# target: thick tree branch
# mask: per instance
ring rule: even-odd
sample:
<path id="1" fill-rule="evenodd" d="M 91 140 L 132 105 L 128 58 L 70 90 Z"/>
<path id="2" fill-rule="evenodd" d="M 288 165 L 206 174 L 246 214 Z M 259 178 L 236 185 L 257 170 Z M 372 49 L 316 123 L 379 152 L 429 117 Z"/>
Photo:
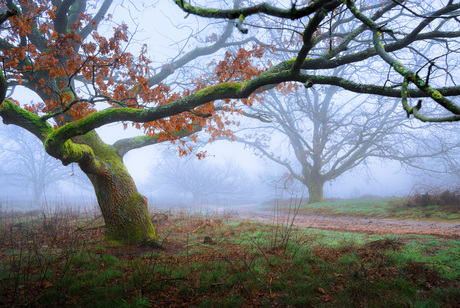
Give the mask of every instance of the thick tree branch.
<path id="1" fill-rule="evenodd" d="M 281 83 L 287 81 L 310 82 L 314 84 L 323 84 L 336 85 L 345 89 L 355 92 L 397 97 L 401 97 L 401 92 L 396 89 L 389 87 L 379 87 L 372 85 L 358 84 L 343 78 L 328 76 L 313 76 L 305 74 L 294 74 L 289 70 L 291 61 L 285 61 L 277 66 L 247 82 L 231 83 L 224 83 L 208 87 L 192 95 L 177 100 L 171 103 L 148 109 L 118 108 L 107 109 L 102 111 L 95 112 L 82 119 L 64 125 L 52 133 L 48 139 L 48 141 L 54 144 L 62 144 L 72 137 L 86 134 L 90 131 L 106 124 L 123 121 L 130 121 L 143 123 L 153 121 L 175 115 L 185 112 L 204 104 L 215 100 L 224 99 L 235 99 L 246 98 L 262 86 Z M 460 95 L 460 86 L 435 90 L 446 95 Z M 427 97 L 427 93 L 419 90 L 410 92 L 411 97 Z"/>
<path id="2" fill-rule="evenodd" d="M 40 121 L 38 116 L 18 106 L 14 103 L 8 99 L 4 99 L 0 106 L 0 114 L 5 124 L 13 124 L 21 127 L 27 130 L 33 134 L 41 140 L 44 141 L 49 134 L 53 131 L 52 127 L 46 122 Z"/>
<path id="3" fill-rule="evenodd" d="M 61 34 L 67 34 L 68 20 L 67 15 L 69 11 L 70 6 L 76 1 L 74 0 L 64 0 L 58 8 L 57 7 L 56 16 L 54 22 L 54 27 L 57 32 Z"/>
<path id="4" fill-rule="evenodd" d="M 313 35 L 322 21 L 327 15 L 330 12 L 324 9 L 321 9 L 315 13 L 314 17 L 310 19 L 310 20 L 303 34 L 303 44 L 291 69 L 294 72 L 299 72 L 301 67 L 307 56 L 310 50 L 315 46 L 316 42 L 316 37 Z M 331 11 L 337 7 L 331 7 Z M 339 3 L 336 4 L 339 5 Z"/>
<path id="5" fill-rule="evenodd" d="M 53 146 L 54 144 L 48 142 L 49 137 L 53 134 L 54 130 L 47 122 L 41 121 L 39 116 L 24 109 L 18 106 L 6 98 L 0 105 L 0 114 L 5 124 L 13 124 L 21 127 L 32 133 L 44 143 L 48 154 L 62 161 L 65 166 L 73 162 L 84 163 L 87 167 L 87 171 L 94 172 L 99 169 L 101 163 L 94 155 L 93 151 L 89 146 L 77 144 L 68 139 Z"/>
<path id="6" fill-rule="evenodd" d="M 153 135 L 146 135 L 134 137 L 130 138 L 122 139 L 114 143 L 113 147 L 114 146 L 121 157 L 122 157 L 127 153 L 132 150 L 159 143 L 166 140 L 160 138 L 160 134 L 155 134 Z M 178 132 L 177 131 L 171 132 L 167 132 L 167 134 L 172 135 L 174 139 L 180 139 L 194 134 L 202 130 L 202 126 L 197 124 L 193 124 L 193 128 L 190 132 L 188 129 L 183 129 Z"/>
<path id="7" fill-rule="evenodd" d="M 95 112 L 79 120 L 64 125 L 42 138 L 47 149 L 57 155 L 58 151 L 53 149 L 71 148 L 70 138 L 87 134 L 94 129 L 113 122 L 128 121 L 143 123 L 166 118 L 185 112 L 212 101 L 226 99 L 239 99 L 246 98 L 262 87 L 270 87 L 286 81 L 301 82 L 309 86 L 316 84 L 336 85 L 342 88 L 359 93 L 365 93 L 393 97 L 402 97 L 400 88 L 362 84 L 336 76 L 326 76 L 310 75 L 299 71 L 306 68 L 329 68 L 320 64 L 325 63 L 331 66 L 348 61 L 361 61 L 377 54 L 408 80 L 416 84 L 419 90 L 406 91 L 405 98 L 409 97 L 431 97 L 439 104 L 459 115 L 460 109 L 443 96 L 460 95 L 460 87 L 433 89 L 416 75 L 390 56 L 383 46 L 379 36 L 381 30 L 376 22 L 380 15 L 369 18 L 355 10 L 351 1 L 345 1 L 354 15 L 374 32 L 374 47 L 334 60 L 329 60 L 336 55 L 330 54 L 319 59 L 305 60 L 311 48 L 315 45 L 314 34 L 327 14 L 338 6 L 341 2 L 320 0 L 301 8 L 282 10 L 263 4 L 248 8 L 228 10 L 215 10 L 196 8 L 180 0 L 175 3 L 191 13 L 206 17 L 223 18 L 243 17 L 258 13 L 294 19 L 314 14 L 304 31 L 304 43 L 297 57 L 283 62 L 246 82 L 222 83 L 208 87 L 193 94 L 170 103 L 148 109 L 116 108 Z M 214 45 L 193 50 L 171 64 L 170 69 L 163 69 L 148 82 L 151 86 L 157 84 L 171 74 L 178 68 L 204 54 L 211 54 L 226 45 L 226 40 L 230 37 L 233 27 L 229 23 L 222 36 Z M 388 49 L 401 49 L 417 39 L 428 38 L 435 32 L 419 34 L 430 21 L 426 20 L 421 23 L 403 39 L 387 45 Z M 2 109 L 8 122 L 29 123 L 30 115 L 21 113 L 7 104 L 3 104 Z M 64 20 L 69 13 L 70 6 L 75 1 L 65 0 L 58 9 L 57 15 Z M 112 1 L 105 0 L 94 18 L 94 22 L 98 22 L 106 12 Z M 364 30 L 363 26 L 349 35 L 339 49 L 343 51 L 356 36 Z M 63 161 L 68 162 L 83 157 L 76 153 L 71 155 L 67 154 Z M 141 140 L 137 144 L 131 141 L 124 143 L 137 146 L 147 140 Z M 51 116 L 58 114 L 52 113 L 42 118 L 42 123 Z M 92 27 L 83 29 L 81 35 L 85 38 L 84 31 L 92 31 Z M 412 108 L 412 114 L 417 115 L 420 108 Z M 62 112 L 68 111 L 72 105 L 70 104 Z M 86 148 L 75 150 L 85 152 Z M 394 3 L 384 8 L 394 7 Z M 56 20 L 56 27 L 61 27 Z M 152 137 L 150 142 L 155 142 Z M 126 153 L 125 149 L 120 153 Z"/>
<path id="8" fill-rule="evenodd" d="M 373 84 L 361 84 L 344 78 L 333 76 L 310 75 L 301 73 L 296 80 L 297 81 L 314 85 L 314 84 L 333 85 L 337 86 L 355 93 L 368 94 L 372 94 L 389 97 L 401 98 L 401 90 L 393 87 L 385 86 L 380 86 Z M 434 89 L 444 96 L 456 96 L 460 95 L 460 86 L 454 86 L 450 87 L 445 87 Z M 408 92 L 408 96 L 415 98 L 429 97 L 429 94 L 419 89 L 410 89 Z"/>
<path id="9" fill-rule="evenodd" d="M 377 30 L 374 30 L 374 45 L 380 57 L 386 62 L 393 67 L 394 70 L 400 74 L 409 81 L 415 84 L 421 91 L 425 93 L 427 97 L 431 97 L 435 101 L 449 111 L 456 115 L 460 115 L 460 107 L 450 100 L 446 98 L 438 91 L 430 86 L 421 78 L 417 74 L 406 67 L 400 62 L 395 59 L 387 53 L 384 49 L 380 38 L 381 32 Z"/>
<path id="10" fill-rule="evenodd" d="M 97 13 L 93 18 L 91 21 L 89 21 L 87 25 L 78 33 L 82 40 L 83 42 L 87 37 L 94 29 L 95 25 L 99 24 L 99 23 L 105 15 L 112 4 L 113 0 L 104 0 L 104 1 L 101 6 Z"/>
<path id="11" fill-rule="evenodd" d="M 236 19 L 242 16 L 247 17 L 256 14 L 263 14 L 271 16 L 295 20 L 307 16 L 316 12 L 322 8 L 327 7 L 329 10 L 329 6 L 336 5 L 336 1 L 332 0 L 319 0 L 300 8 L 293 6 L 289 9 L 284 9 L 273 6 L 270 4 L 265 2 L 260 4 L 245 8 L 226 9 L 228 10 L 204 8 L 192 5 L 188 2 L 181 0 L 173 0 L 184 12 L 195 15 L 208 18 L 229 19 Z"/>
<path id="12" fill-rule="evenodd" d="M 0 25 L 2 25 L 9 18 L 18 14 L 19 12 L 15 9 L 10 9 L 5 12 L 0 14 Z"/>
<path id="13" fill-rule="evenodd" d="M 460 121 L 460 115 L 456 115 L 445 117 L 431 118 L 433 117 L 427 117 L 419 113 L 422 106 L 422 100 L 419 100 L 416 106 L 410 107 L 407 101 L 408 95 L 408 86 L 409 82 L 408 78 L 405 78 L 401 88 L 402 103 L 403 107 L 406 111 L 408 119 L 411 114 L 416 118 L 424 122 L 449 122 Z"/>
<path id="14" fill-rule="evenodd" d="M 87 1 L 85 0 L 76 0 L 74 4 L 72 6 L 69 11 L 68 21 L 68 25 L 69 27 L 77 22 L 80 17 L 80 14 L 84 13 L 84 12 L 86 8 Z"/>
<path id="15" fill-rule="evenodd" d="M 339 67 L 344 65 L 366 60 L 379 54 L 377 53 L 375 48 L 372 47 L 367 49 L 329 60 L 326 55 L 322 57 L 313 59 L 309 61 L 305 61 L 302 66 L 302 69 L 330 69 Z M 400 50 L 408 46 L 413 42 L 433 39 L 450 38 L 460 38 L 460 31 L 450 31 L 448 32 L 436 31 L 424 33 L 416 35 L 412 41 L 404 40 L 399 40 L 396 42 L 384 45 L 384 49 L 388 52 L 392 52 Z"/>
<path id="16" fill-rule="evenodd" d="M 399 61 L 398 61 L 385 51 L 384 47 L 381 40 L 381 35 L 382 31 L 388 31 L 386 30 L 382 30 L 381 27 L 372 20 L 361 13 L 354 5 L 353 0 L 349 0 L 345 2 L 353 15 L 360 20 L 373 31 L 373 41 L 374 47 L 379 56 L 392 67 L 397 72 L 403 76 L 405 80 L 413 83 L 423 92 L 429 97 L 430 97 L 440 105 L 455 115 L 460 115 L 460 107 L 446 98 L 438 91 L 431 87 L 414 72 L 407 68 Z M 438 16 L 444 12 L 445 9 L 432 14 L 433 17 L 425 19 L 413 32 L 418 33 L 432 21 L 434 17 Z M 460 7 L 460 3 L 459 3 L 457 8 Z"/>
<path id="17" fill-rule="evenodd" d="M 241 111 L 241 114 L 246 117 L 251 118 L 253 118 L 265 123 L 271 123 L 272 121 L 270 119 L 271 116 L 269 114 L 263 113 L 250 113 L 243 111 Z"/>

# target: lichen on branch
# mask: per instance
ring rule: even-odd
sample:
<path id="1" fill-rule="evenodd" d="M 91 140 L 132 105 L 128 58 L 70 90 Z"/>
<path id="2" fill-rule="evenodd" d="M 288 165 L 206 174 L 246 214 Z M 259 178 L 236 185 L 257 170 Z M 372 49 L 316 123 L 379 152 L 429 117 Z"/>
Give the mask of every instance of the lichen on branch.
<path id="1" fill-rule="evenodd" d="M 367 26 L 373 33 L 373 44 L 377 54 L 397 72 L 404 78 L 403 89 L 401 90 L 402 96 L 402 104 L 408 115 L 413 114 L 418 118 L 424 121 L 440 122 L 447 121 L 455 121 L 460 119 L 460 107 L 452 101 L 448 99 L 437 90 L 433 88 L 413 71 L 408 68 L 401 62 L 397 60 L 388 53 L 386 52 L 382 42 L 382 32 L 392 32 L 385 29 L 359 11 L 352 0 L 343 0 L 353 15 Z M 435 101 L 444 108 L 454 115 L 451 117 L 435 119 L 424 117 L 418 113 L 420 108 L 414 109 L 409 107 L 407 103 L 407 83 L 412 82 L 428 97 Z M 425 22 L 419 26 L 419 31 L 429 24 Z"/>
<path id="2" fill-rule="evenodd" d="M 277 7 L 265 2 L 252 6 L 244 8 L 225 9 L 207 8 L 192 5 L 188 2 L 183 0 L 173 0 L 184 12 L 207 18 L 232 19 L 237 19 L 241 16 L 245 17 L 257 14 L 263 14 L 276 17 L 291 19 L 299 19 L 314 13 L 318 10 L 325 6 L 336 2 L 329 0 L 323 0 L 315 1 L 299 7 L 293 6 L 289 9 L 285 9 Z"/>

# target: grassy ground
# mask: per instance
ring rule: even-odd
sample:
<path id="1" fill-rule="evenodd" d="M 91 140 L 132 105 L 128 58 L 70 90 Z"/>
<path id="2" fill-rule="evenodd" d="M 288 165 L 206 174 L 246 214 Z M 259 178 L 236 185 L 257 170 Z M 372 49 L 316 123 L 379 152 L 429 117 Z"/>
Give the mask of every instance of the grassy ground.
<path id="1" fill-rule="evenodd" d="M 310 204 L 303 202 L 300 207 L 299 214 L 310 214 L 340 216 L 350 216 L 362 218 L 384 218 L 407 219 L 428 220 L 441 221 L 460 222 L 460 205 L 454 206 L 428 205 L 430 206 L 411 206 L 405 205 L 407 199 L 403 198 L 379 198 L 377 199 L 367 199 L 345 200 L 330 201 Z M 291 209 L 289 200 L 282 202 L 278 202 L 278 205 L 284 206 L 288 209 Z M 265 205 L 268 207 L 273 206 L 273 203 Z"/>
<path id="2" fill-rule="evenodd" d="M 102 240 L 102 228 L 77 228 L 91 219 L 68 214 L 50 217 L 28 217 L 0 220 L 0 307 L 30 306 L 35 307 L 77 306 L 82 307 L 162 307 L 166 306 L 231 307 L 249 306 L 284 307 L 444 307 L 460 305 L 460 241 L 424 236 L 391 236 L 356 234 L 291 227 L 289 222 L 279 225 L 266 224 L 226 218 L 213 215 L 178 213 L 168 216 L 156 216 L 157 231 L 167 250 L 154 251 L 141 247 L 110 247 Z M 89 226 L 99 225 L 98 220 Z"/>

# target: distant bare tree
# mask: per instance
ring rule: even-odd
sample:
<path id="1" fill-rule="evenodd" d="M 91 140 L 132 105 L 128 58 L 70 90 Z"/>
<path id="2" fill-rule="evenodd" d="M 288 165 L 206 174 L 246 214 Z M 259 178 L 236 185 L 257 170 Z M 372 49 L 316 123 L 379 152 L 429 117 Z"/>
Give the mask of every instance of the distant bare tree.
<path id="1" fill-rule="evenodd" d="M 76 176 L 71 167 L 64 167 L 60 161 L 48 155 L 39 140 L 30 133 L 20 127 L 0 125 L 0 160 L 3 167 L 1 180 L 6 184 L 30 191 L 32 192 L 32 200 L 34 205 L 39 205 L 47 189 L 57 185 L 61 181 L 68 181 L 74 177 L 79 183 L 79 187 L 85 187 L 85 183 L 80 183 L 84 178 L 80 175 Z M 90 183 L 86 179 L 86 188 Z"/>
<path id="2" fill-rule="evenodd" d="M 274 91 L 270 91 L 263 104 L 246 108 L 244 114 L 259 121 L 247 126 L 237 135 L 237 141 L 247 144 L 266 157 L 284 167 L 287 172 L 285 180 L 297 180 L 308 188 L 310 203 L 324 201 L 323 188 L 325 183 L 333 180 L 357 166 L 369 163 L 371 158 L 396 160 L 412 168 L 430 170 L 429 166 L 420 163 L 420 159 L 443 155 L 447 157 L 448 152 L 458 145 L 454 140 L 439 140 L 435 143 L 433 138 L 426 139 L 422 135 L 435 131 L 435 126 L 427 127 L 423 125 L 410 126 L 410 121 L 403 115 L 395 111 L 400 101 L 360 95 L 347 95 L 337 87 L 323 86 L 313 90 L 304 88 L 287 95 L 281 95 Z M 438 168 L 438 172 L 446 175 L 447 169 L 442 170 Z M 438 129 L 437 133 L 446 132 Z"/>
<path id="3" fill-rule="evenodd" d="M 151 168 L 151 175 L 145 186 L 146 189 L 153 189 L 157 191 L 167 191 L 172 194 L 181 195 L 191 204 L 198 204 L 208 202 L 230 202 L 241 201 L 249 198 L 251 193 L 250 178 L 245 170 L 237 166 L 231 162 L 227 162 L 223 164 L 212 162 L 212 158 L 208 158 L 199 160 L 195 157 L 178 158 L 170 156 Z"/>

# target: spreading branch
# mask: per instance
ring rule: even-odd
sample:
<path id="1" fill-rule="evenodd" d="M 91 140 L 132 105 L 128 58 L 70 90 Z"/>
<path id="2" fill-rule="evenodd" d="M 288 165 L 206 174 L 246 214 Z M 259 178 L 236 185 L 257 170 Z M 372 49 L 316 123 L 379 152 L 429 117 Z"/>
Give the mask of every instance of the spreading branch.
<path id="1" fill-rule="evenodd" d="M 120 156 L 123 157 L 127 153 L 132 150 L 155 144 L 162 142 L 165 139 L 160 138 L 160 134 L 156 134 L 152 135 L 146 135 L 129 138 L 119 140 L 113 144 Z M 192 129 L 183 129 L 179 131 L 169 132 L 168 134 L 172 135 L 172 140 L 185 138 L 194 134 L 202 130 L 203 126 L 196 124 L 192 124 Z"/>
<path id="2" fill-rule="evenodd" d="M 225 19 L 236 19 L 243 15 L 245 17 L 257 14 L 264 14 L 270 16 L 284 18 L 293 20 L 308 16 L 324 8 L 328 9 L 332 6 L 336 6 L 337 5 L 336 1 L 326 0 L 320 0 L 301 7 L 294 6 L 288 9 L 284 9 L 276 7 L 266 2 L 246 8 L 224 9 L 217 9 L 205 8 L 191 5 L 189 2 L 181 0 L 173 0 L 184 12 L 195 15 L 208 18 Z"/>

